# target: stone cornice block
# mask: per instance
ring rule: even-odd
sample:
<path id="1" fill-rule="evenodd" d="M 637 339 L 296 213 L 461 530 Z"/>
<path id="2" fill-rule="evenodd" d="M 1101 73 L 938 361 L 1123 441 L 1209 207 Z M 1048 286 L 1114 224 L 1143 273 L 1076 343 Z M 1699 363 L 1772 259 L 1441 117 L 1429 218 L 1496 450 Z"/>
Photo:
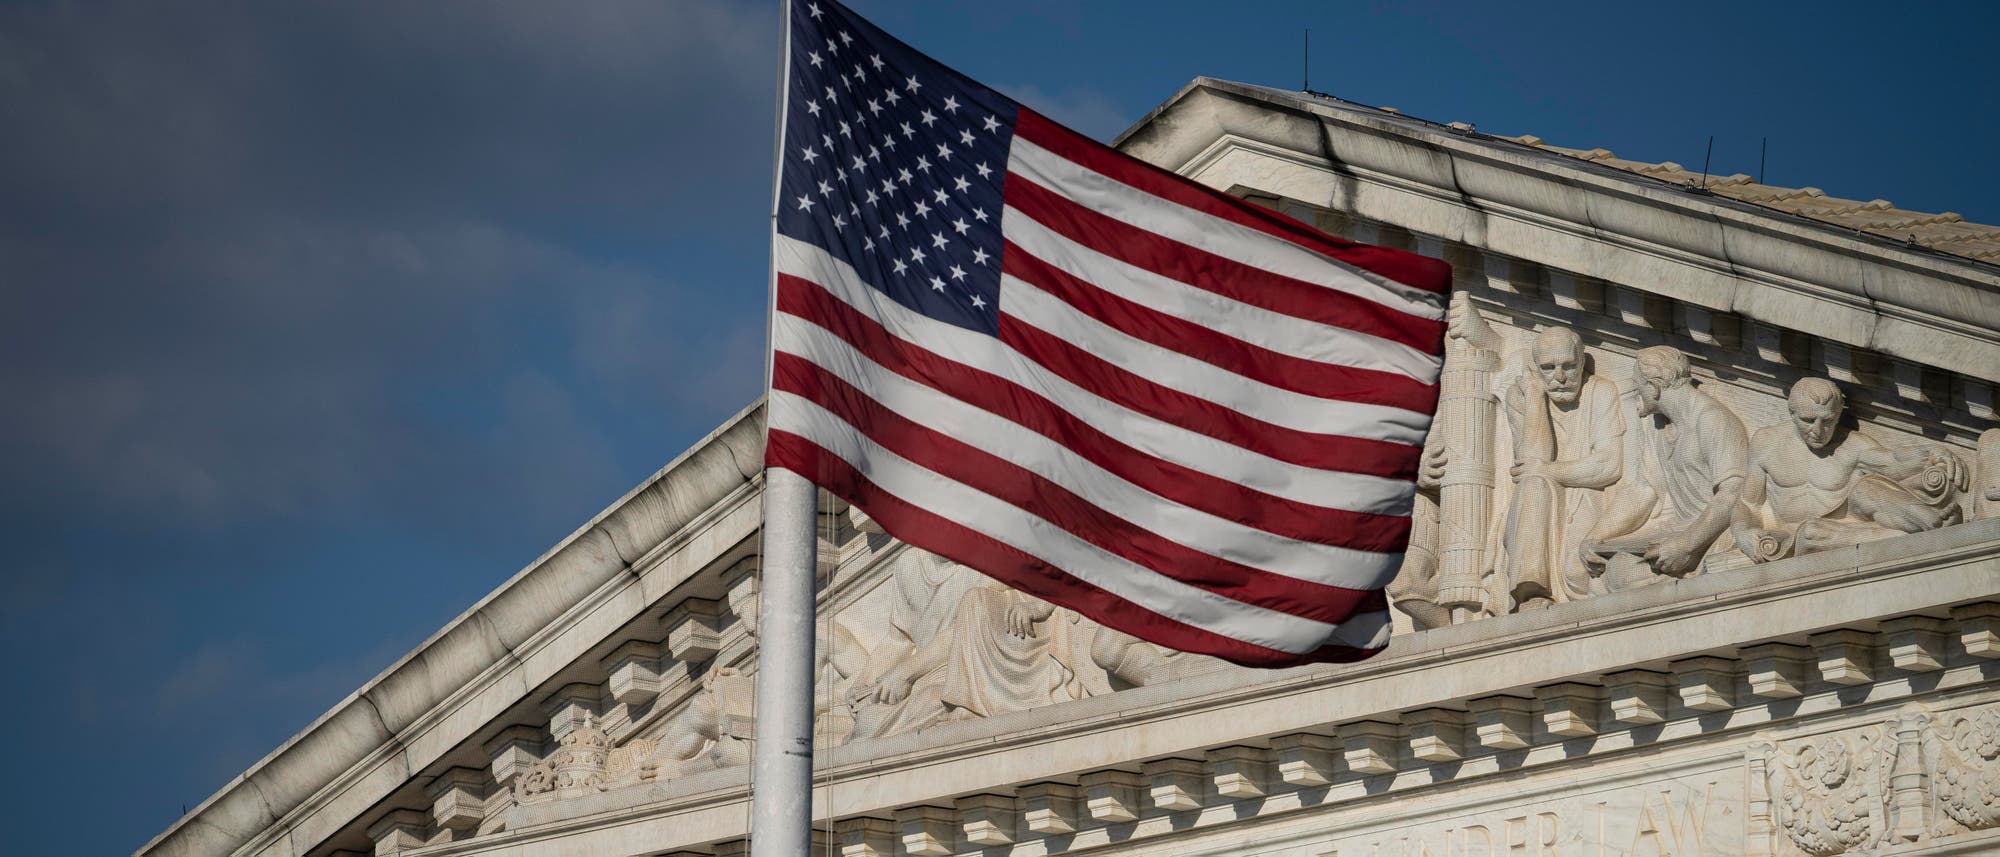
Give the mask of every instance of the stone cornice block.
<path id="1" fill-rule="evenodd" d="M 1690 303 L 1680 303 L 1678 307 L 1679 325 L 1688 337 L 1702 344 L 1727 347 L 1738 343 L 1738 318 L 1725 312 L 1718 312 Z"/>
<path id="2" fill-rule="evenodd" d="M 1294 733 L 1273 738 L 1271 742 L 1279 776 L 1287 784 L 1303 787 L 1325 786 L 1331 783 L 1336 773 L 1338 742 L 1330 737 L 1309 733 Z"/>
<path id="3" fill-rule="evenodd" d="M 545 740 L 543 732 L 540 728 L 524 725 L 511 725 L 484 743 L 483 748 L 489 760 L 489 766 L 494 780 L 504 788 L 542 759 L 542 748 Z"/>
<path id="4" fill-rule="evenodd" d="M 1596 312 L 1602 307 L 1603 286 L 1601 282 L 1579 277 L 1571 273 L 1552 269 L 1547 272 L 1549 297 L 1554 303 L 1565 308 L 1587 312 Z"/>
<path id="5" fill-rule="evenodd" d="M 892 820 L 866 817 L 838 820 L 834 825 L 834 835 L 841 857 L 894 857 L 898 840 L 896 823 Z"/>
<path id="6" fill-rule="evenodd" d="M 1738 665 L 1733 659 L 1705 656 L 1677 661 L 1671 664 L 1678 694 L 1683 705 L 1688 709 L 1703 712 L 1728 710 L 1735 707 L 1735 681 Z"/>
<path id="7" fill-rule="evenodd" d="M 660 648 L 657 644 L 640 640 L 631 640 L 621 645 L 602 661 L 608 674 L 607 686 L 612 698 L 623 704 L 635 706 L 651 702 L 661 690 Z"/>
<path id="8" fill-rule="evenodd" d="M 1915 672 L 1927 672 L 1942 669 L 1947 656 L 1948 622 L 1928 616 L 1906 616 L 1883 622 L 1881 628 L 1892 664 L 1898 669 Z"/>
<path id="9" fill-rule="evenodd" d="M 1663 723 L 1668 715 L 1668 689 L 1673 683 L 1673 677 L 1667 674 L 1646 670 L 1628 670 L 1604 676 L 1610 717 L 1618 723 L 1639 725 Z"/>
<path id="10" fill-rule="evenodd" d="M 1086 810 L 1093 820 L 1110 823 L 1131 822 L 1139 817 L 1141 791 L 1144 781 L 1140 776 L 1126 771 L 1107 770 L 1083 774 L 1079 777 L 1080 789 L 1084 796 Z"/>
<path id="11" fill-rule="evenodd" d="M 1153 807 L 1170 812 L 1193 810 L 1202 807 L 1203 787 L 1205 773 L 1203 763 L 1189 759 L 1170 758 L 1146 762 L 1141 768 L 1147 783 L 1149 800 Z"/>
<path id="12" fill-rule="evenodd" d="M 1814 661 L 1812 651 L 1804 647 L 1779 643 L 1768 643 L 1743 648 L 1740 652 L 1751 691 L 1757 696 L 1767 698 L 1793 698 L 1803 695 L 1809 682 L 1807 670 Z"/>
<path id="13" fill-rule="evenodd" d="M 1534 266 L 1501 254 L 1488 253 L 1483 255 L 1483 267 L 1488 286 L 1496 291 L 1532 297 L 1538 292 Z"/>
<path id="14" fill-rule="evenodd" d="M 429 820 L 425 812 L 409 809 L 398 809 L 391 811 L 366 829 L 367 836 L 375 843 L 374 853 L 380 857 L 424 846 Z"/>
<path id="15" fill-rule="evenodd" d="M 2000 402 L 1996 402 L 1995 386 L 1973 377 L 1964 377 L 1963 382 L 1963 392 L 1968 412 L 1978 418 L 1988 420 L 2000 420 Z"/>
<path id="16" fill-rule="evenodd" d="M 1803 362 L 1799 335 L 1781 327 L 1763 323 L 1752 324 L 1752 344 L 1760 359 L 1779 365 L 1796 365 Z"/>
<path id="17" fill-rule="evenodd" d="M 486 772 L 480 768 L 454 767 L 447 770 L 434 779 L 425 789 L 426 796 L 432 800 L 431 818 L 437 827 L 458 831 L 472 830 L 484 819 Z"/>
<path id="18" fill-rule="evenodd" d="M 1925 368 L 1920 364 L 1898 359 L 1888 360 L 1890 367 L 1890 377 L 1899 397 L 1911 401 L 1930 403 L 1933 399 L 1924 383 Z"/>
<path id="19" fill-rule="evenodd" d="M 675 660 L 692 664 L 707 660 L 715 655 L 721 648 L 720 608 L 717 602 L 705 599 L 688 598 L 683 600 L 667 613 L 661 622 L 666 631 L 666 649 Z"/>
<path id="20" fill-rule="evenodd" d="M 1597 734 L 1597 723 L 1603 691 L 1601 687 L 1575 682 L 1564 682 L 1536 688 L 1535 692 L 1541 707 L 1541 717 L 1544 728 L 1551 735 L 1563 737 L 1582 737 Z"/>
<path id="21" fill-rule="evenodd" d="M 964 841 L 981 847 L 1007 845 L 1014 843 L 1016 810 L 1014 797 L 992 794 L 981 794 L 960 798 L 954 803 L 960 817 L 961 831 Z"/>
<path id="22" fill-rule="evenodd" d="M 1388 774 L 1397 771 L 1398 749 L 1403 739 L 1401 724 L 1377 721 L 1361 721 L 1342 725 L 1339 729 L 1344 766 L 1349 770 L 1364 775 Z"/>
<path id="23" fill-rule="evenodd" d="M 1817 663 L 1821 678 L 1832 683 L 1846 685 L 1865 684 L 1873 681 L 1875 639 L 1872 633 L 1850 629 L 1842 629 L 1811 635 L 1810 643 L 1817 655 Z"/>
<path id="24" fill-rule="evenodd" d="M 1466 714 L 1455 710 L 1434 708 L 1414 711 L 1404 714 L 1402 719 L 1407 729 L 1411 757 L 1422 761 L 1435 763 L 1458 761 L 1464 754 L 1468 718 Z"/>
<path id="25" fill-rule="evenodd" d="M 1023 786 L 1017 789 L 1021 822 L 1029 832 L 1046 835 L 1060 835 L 1074 832 L 1076 828 L 1079 789 L 1064 783 L 1045 782 Z"/>
<path id="26" fill-rule="evenodd" d="M 1219 796 L 1234 800 L 1266 796 L 1269 783 L 1270 753 L 1262 748 L 1243 746 L 1232 746 L 1209 751 L 1207 757 L 1210 779 L 1215 793 Z"/>
<path id="27" fill-rule="evenodd" d="M 1493 696 L 1470 700 L 1468 704 L 1474 729 L 1480 746 L 1490 749 L 1505 750 L 1524 748 L 1532 744 L 1535 701 L 1513 696 Z"/>
<path id="28" fill-rule="evenodd" d="M 583 726 L 597 714 L 602 693 L 598 686 L 584 683 L 572 683 L 557 690 L 543 706 L 543 710 L 550 716 L 549 731 L 552 737 L 558 741 L 575 729 Z"/>
<path id="29" fill-rule="evenodd" d="M 898 809 L 895 814 L 903 853 L 917 857 L 947 857 L 955 851 L 957 827 L 957 812 L 953 809 L 930 806 L 912 806 Z"/>
<path id="30" fill-rule="evenodd" d="M 1968 654 L 1984 658 L 2000 658 L 2000 602 L 1981 602 L 1954 607 L 1951 612 L 1952 619 L 1958 626 L 1960 643 Z"/>
<path id="31" fill-rule="evenodd" d="M 1624 323 L 1643 328 L 1656 329 L 1663 327 L 1665 305 L 1661 300 L 1640 290 L 1622 286 L 1612 286 L 1607 288 L 1610 307 Z"/>

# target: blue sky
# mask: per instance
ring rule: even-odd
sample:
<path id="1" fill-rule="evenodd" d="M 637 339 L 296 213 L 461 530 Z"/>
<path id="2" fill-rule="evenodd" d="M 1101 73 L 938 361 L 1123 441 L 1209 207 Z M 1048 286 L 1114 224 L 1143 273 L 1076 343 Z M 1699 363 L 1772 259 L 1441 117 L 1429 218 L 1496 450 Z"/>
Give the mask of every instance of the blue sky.
<path id="1" fill-rule="evenodd" d="M 0 533 L 12 550 L 0 571 L 0 643 L 15 701 L 0 716 L 15 739 L 6 799 L 8 846 L 26 853 L 128 853 L 748 401 L 759 384 L 778 27 L 775 2 L 195 3 L 0 4 L 0 388 L 9 411 L 0 424 Z M 1999 119 L 1988 103 L 2000 70 L 1989 4 L 1709 4 L 855 2 L 857 9 L 932 55 L 1102 139 L 1110 137 L 1198 74 L 1296 88 L 1301 30 L 1313 30 L 1313 88 L 1422 117 L 1697 167 L 1713 134 L 1715 173 L 1756 172 L 1759 138 L 1770 138 L 1767 180 L 2000 224 Z"/>

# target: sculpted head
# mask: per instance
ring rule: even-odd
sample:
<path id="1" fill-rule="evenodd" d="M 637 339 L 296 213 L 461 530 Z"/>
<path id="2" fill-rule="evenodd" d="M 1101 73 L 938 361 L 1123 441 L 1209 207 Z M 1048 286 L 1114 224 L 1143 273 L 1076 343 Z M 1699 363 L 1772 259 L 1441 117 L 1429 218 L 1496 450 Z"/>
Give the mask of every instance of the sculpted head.
<path id="1" fill-rule="evenodd" d="M 1577 403 L 1584 380 L 1585 352 L 1579 336 L 1567 327 L 1552 327 L 1543 328 L 1534 338 L 1532 354 L 1536 369 L 1542 378 L 1548 398 L 1553 403 L 1565 407 Z"/>
<path id="2" fill-rule="evenodd" d="M 1641 416 L 1658 413 L 1661 397 L 1671 390 L 1687 387 L 1690 382 L 1690 365 L 1684 353 L 1670 346 L 1651 346 L 1635 353 L 1634 380 L 1638 395 L 1638 411 Z"/>
<path id="3" fill-rule="evenodd" d="M 1800 380 L 1792 387 L 1788 397 L 1788 405 L 1797 435 L 1811 449 L 1822 450 L 1833 440 L 1844 409 L 1844 396 L 1839 387 L 1829 380 L 1817 377 L 1808 377 Z"/>

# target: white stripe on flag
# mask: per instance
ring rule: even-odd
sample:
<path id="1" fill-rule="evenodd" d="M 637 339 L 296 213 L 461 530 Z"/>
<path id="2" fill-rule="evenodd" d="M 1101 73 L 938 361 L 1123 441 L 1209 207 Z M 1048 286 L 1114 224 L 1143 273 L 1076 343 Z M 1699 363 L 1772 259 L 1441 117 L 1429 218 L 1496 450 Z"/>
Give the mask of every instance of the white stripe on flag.
<path id="1" fill-rule="evenodd" d="M 1400 567 L 1402 554 L 1375 553 L 1292 539 L 1212 515 L 1164 498 L 1105 470 L 1050 439 L 883 368 L 834 335 L 801 318 L 782 314 L 778 320 L 786 352 L 801 356 L 861 390 L 877 403 L 909 420 L 977 448 L 1001 453 L 1007 460 L 1074 493 L 1091 504 L 1160 537 L 1198 551 L 1291 578 L 1351 589 L 1382 588 Z M 1381 508 L 1408 502 L 1407 494 L 1376 505 Z"/>
<path id="2" fill-rule="evenodd" d="M 1089 544 L 1056 525 L 911 462 L 873 443 L 844 421 L 810 401 L 780 390 L 769 394 L 772 424 L 805 437 L 856 468 L 877 486 L 911 504 L 959 524 L 1063 570 L 1067 574 L 1141 608 L 1208 631 L 1288 653 L 1304 654 L 1329 644 L 1368 648 L 1383 644 L 1369 613 L 1337 626 L 1249 605 L 1176 581 Z"/>
<path id="3" fill-rule="evenodd" d="M 1382 405 L 1326 399 L 1265 384 L 1179 352 L 1137 339 L 1018 278 L 1003 275 L 1001 282 L 1001 311 L 1023 322 L 1136 375 L 1268 423 L 1305 431 L 1420 445 L 1431 421 L 1431 416 Z M 1007 217 L 1021 216 L 1009 208 Z"/>
<path id="4" fill-rule="evenodd" d="M 1198 249 L 1279 275 L 1341 291 L 1420 318 L 1442 320 L 1444 296 L 1388 280 L 1274 236 L 1161 199 L 1081 166 L 1018 136 L 1010 143 L 1009 170 L 1069 199 L 1083 207 Z"/>
<path id="5" fill-rule="evenodd" d="M 1029 254 L 1107 292 L 1242 341 L 1289 356 L 1324 363 L 1400 374 L 1427 384 L 1437 383 L 1441 362 L 1437 356 L 1399 342 L 1274 311 L 1241 302 L 1209 290 L 1198 288 L 1109 256 L 1074 241 L 1011 207 L 1005 210 L 1004 236 Z"/>

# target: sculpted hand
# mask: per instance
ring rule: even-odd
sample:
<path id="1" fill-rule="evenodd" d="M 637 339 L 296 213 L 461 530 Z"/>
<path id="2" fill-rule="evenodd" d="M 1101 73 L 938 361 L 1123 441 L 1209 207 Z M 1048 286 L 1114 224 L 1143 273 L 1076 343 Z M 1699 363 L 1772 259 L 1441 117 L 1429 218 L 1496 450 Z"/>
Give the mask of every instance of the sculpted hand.
<path id="1" fill-rule="evenodd" d="M 1441 445 L 1426 449 L 1420 461 L 1420 468 L 1416 484 L 1419 489 L 1431 490 L 1439 487 L 1449 463 L 1449 451 Z"/>
<path id="2" fill-rule="evenodd" d="M 894 704 L 901 701 L 908 693 L 912 682 L 904 675 L 900 667 L 883 678 L 865 697 L 884 704 Z"/>
<path id="3" fill-rule="evenodd" d="M 1004 619 L 1005 628 L 1009 634 L 1018 638 L 1027 639 L 1033 635 L 1033 620 L 1026 608 L 1018 604 L 1007 607 Z"/>
<path id="4" fill-rule="evenodd" d="M 1548 478 L 1547 468 L 1549 463 L 1537 460 L 1529 461 L 1516 460 L 1509 470 L 1513 479 L 1517 483 L 1529 478 L 1538 477 Z"/>
<path id="5" fill-rule="evenodd" d="M 1688 544 L 1686 540 L 1678 537 L 1670 537 L 1648 547 L 1643 557 L 1659 572 L 1677 577 L 1682 576 L 1692 569 L 1701 558 L 1701 550 Z"/>

